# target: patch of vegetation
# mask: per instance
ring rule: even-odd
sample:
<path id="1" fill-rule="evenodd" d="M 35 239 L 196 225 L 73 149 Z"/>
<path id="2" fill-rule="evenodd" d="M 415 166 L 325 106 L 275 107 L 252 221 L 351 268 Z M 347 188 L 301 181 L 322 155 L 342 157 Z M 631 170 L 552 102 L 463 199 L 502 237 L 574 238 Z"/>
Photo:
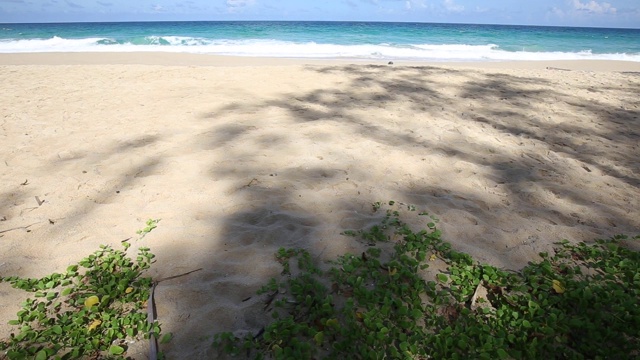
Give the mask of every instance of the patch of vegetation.
<path id="1" fill-rule="evenodd" d="M 640 253 L 621 247 L 622 236 L 587 244 L 558 243 L 554 254 L 540 253 L 541 261 L 531 263 L 520 272 L 512 272 L 476 262 L 469 255 L 455 251 L 443 241 L 434 221 L 428 222 L 425 230 L 414 231 L 400 219 L 400 212 L 395 207 L 388 210 L 380 224 L 365 231 L 350 231 L 345 234 L 362 238 L 371 246 L 359 255 L 347 254 L 338 258 L 327 271 L 321 271 L 305 249 L 280 249 L 275 257 L 283 266 L 282 276 L 269 282 L 259 293 L 266 294 L 265 307 L 274 320 L 255 334 L 240 338 L 229 332 L 215 334 L 213 345 L 227 354 L 259 359 L 307 359 L 316 358 L 339 359 L 540 359 L 627 358 L 640 356 Z M 384 205 L 376 203 L 374 212 Z"/>
<path id="2" fill-rule="evenodd" d="M 142 238 L 156 228 L 158 224 L 161 219 L 148 219 L 145 224 L 146 225 L 144 228 L 137 231 L 135 232 L 139 235 L 141 235 L 141 239 Z"/>
<path id="3" fill-rule="evenodd" d="M 150 333 L 159 339 L 160 325 L 156 322 L 150 324 L 147 320 L 147 302 L 152 284 L 152 278 L 141 276 L 149 268 L 154 255 L 146 248 L 140 248 L 135 261 L 129 258 L 125 252 L 131 245 L 124 241 L 124 251 L 104 246 L 75 265 L 70 265 L 64 273 L 55 273 L 39 279 L 12 277 L 0 278 L 1 281 L 9 282 L 15 288 L 33 293 L 33 298 L 29 298 L 24 302 L 16 320 L 11 320 L 9 324 L 18 326 L 17 332 L 11 334 L 9 339 L 0 341 L 0 347 L 9 359 L 33 359 L 42 360 L 51 358 L 60 359 L 97 358 L 125 359 L 128 342 L 142 338 L 149 338 Z"/>

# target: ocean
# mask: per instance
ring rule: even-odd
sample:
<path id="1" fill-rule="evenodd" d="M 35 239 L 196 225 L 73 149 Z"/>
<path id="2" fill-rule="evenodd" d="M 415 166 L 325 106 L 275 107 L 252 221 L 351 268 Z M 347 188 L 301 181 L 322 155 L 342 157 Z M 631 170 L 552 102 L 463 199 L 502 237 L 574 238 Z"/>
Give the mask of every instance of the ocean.
<path id="1" fill-rule="evenodd" d="M 640 29 L 625 29 L 453 24 L 361 22 L 244 22 L 138 22 L 102 23 L 0 24 L 0 53 L 53 52 L 143 52 L 154 51 L 261 57 L 367 59 L 433 61 L 563 60 L 588 59 L 640 61 Z"/>

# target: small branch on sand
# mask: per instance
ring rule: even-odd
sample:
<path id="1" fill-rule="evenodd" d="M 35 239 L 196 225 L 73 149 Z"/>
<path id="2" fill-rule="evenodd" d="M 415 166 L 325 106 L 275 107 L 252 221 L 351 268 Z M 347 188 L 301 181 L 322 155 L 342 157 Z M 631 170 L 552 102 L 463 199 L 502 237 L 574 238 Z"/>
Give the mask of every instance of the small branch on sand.
<path id="1" fill-rule="evenodd" d="M 254 182 L 258 182 L 259 181 L 255 178 L 253 178 L 248 184 L 243 187 L 250 187 Z"/>
<path id="2" fill-rule="evenodd" d="M 39 200 L 41 199 L 37 196 L 35 196 L 35 199 L 38 204 L 38 206 L 40 206 L 47 200 Z"/>
<path id="3" fill-rule="evenodd" d="M 41 221 L 26 226 L 16 227 L 4 230 L 1 230 L 0 233 L 3 233 L 15 230 L 22 229 L 28 230 L 28 228 L 36 224 L 41 223 Z"/>
<path id="4" fill-rule="evenodd" d="M 201 269 L 203 268 L 199 268 L 188 272 L 177 275 L 172 276 L 164 278 L 159 279 L 154 282 L 158 283 L 176 278 L 188 275 L 195 272 L 203 270 Z"/>
<path id="5" fill-rule="evenodd" d="M 161 282 L 169 280 L 188 275 L 195 272 L 202 270 L 202 267 L 194 270 L 181 274 L 159 279 L 153 282 L 147 303 L 147 319 L 149 324 L 153 324 L 156 320 L 157 314 L 154 297 L 155 290 L 157 285 Z M 150 332 L 149 337 L 150 345 L 149 360 L 158 360 L 158 345 L 157 340 L 153 332 Z M 129 240 L 127 239 L 122 241 Z"/>

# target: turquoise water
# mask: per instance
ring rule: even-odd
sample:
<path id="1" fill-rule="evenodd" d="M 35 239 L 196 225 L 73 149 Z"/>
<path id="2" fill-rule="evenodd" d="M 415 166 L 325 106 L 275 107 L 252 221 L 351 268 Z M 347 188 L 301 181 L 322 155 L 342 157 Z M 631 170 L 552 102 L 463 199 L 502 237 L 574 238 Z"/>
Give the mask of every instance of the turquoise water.
<path id="1" fill-rule="evenodd" d="M 640 61 L 640 29 L 571 28 L 561 27 L 408 23 L 327 22 L 149 22 L 103 23 L 17 24 L 0 24 L 0 53 L 46 52 L 127 52 L 150 51 L 183 52 L 222 55 L 309 58 L 401 59 L 408 60 L 451 61 L 602 59 Z"/>

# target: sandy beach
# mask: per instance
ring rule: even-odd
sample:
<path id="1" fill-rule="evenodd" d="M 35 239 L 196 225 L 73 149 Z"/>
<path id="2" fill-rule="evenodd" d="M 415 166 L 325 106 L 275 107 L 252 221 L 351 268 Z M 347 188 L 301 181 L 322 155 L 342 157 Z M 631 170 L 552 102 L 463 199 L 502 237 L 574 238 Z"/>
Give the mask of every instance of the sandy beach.
<path id="1" fill-rule="evenodd" d="M 149 275 L 157 279 L 200 268 L 204 269 L 180 280 L 163 282 L 156 290 L 159 320 L 174 339 L 162 348 L 171 359 L 215 358 L 210 337 L 219 331 L 255 331 L 264 325 L 263 304 L 254 292 L 281 269 L 272 256 L 279 247 L 302 247 L 321 261 L 358 249 L 360 244 L 339 233 L 372 225 L 381 217 L 372 211 L 372 202 L 394 200 L 414 205 L 438 217 L 444 239 L 483 262 L 510 269 L 521 268 L 558 240 L 589 241 L 618 234 L 640 234 L 640 63 L 600 61 L 435 64 L 241 58 L 180 54 L 0 54 L 0 276 L 38 277 L 64 269 L 105 244 L 118 247 L 121 240 L 132 237 L 132 247 L 148 246 L 158 256 Z M 1 283 L 0 338 L 8 337 L 12 320 L 26 294 Z M 157 228 L 140 240 L 136 233 L 149 218 L 161 219 Z M 145 360 L 147 343 L 132 346 L 132 357 Z M 417 227 L 419 219 L 405 219 Z"/>

